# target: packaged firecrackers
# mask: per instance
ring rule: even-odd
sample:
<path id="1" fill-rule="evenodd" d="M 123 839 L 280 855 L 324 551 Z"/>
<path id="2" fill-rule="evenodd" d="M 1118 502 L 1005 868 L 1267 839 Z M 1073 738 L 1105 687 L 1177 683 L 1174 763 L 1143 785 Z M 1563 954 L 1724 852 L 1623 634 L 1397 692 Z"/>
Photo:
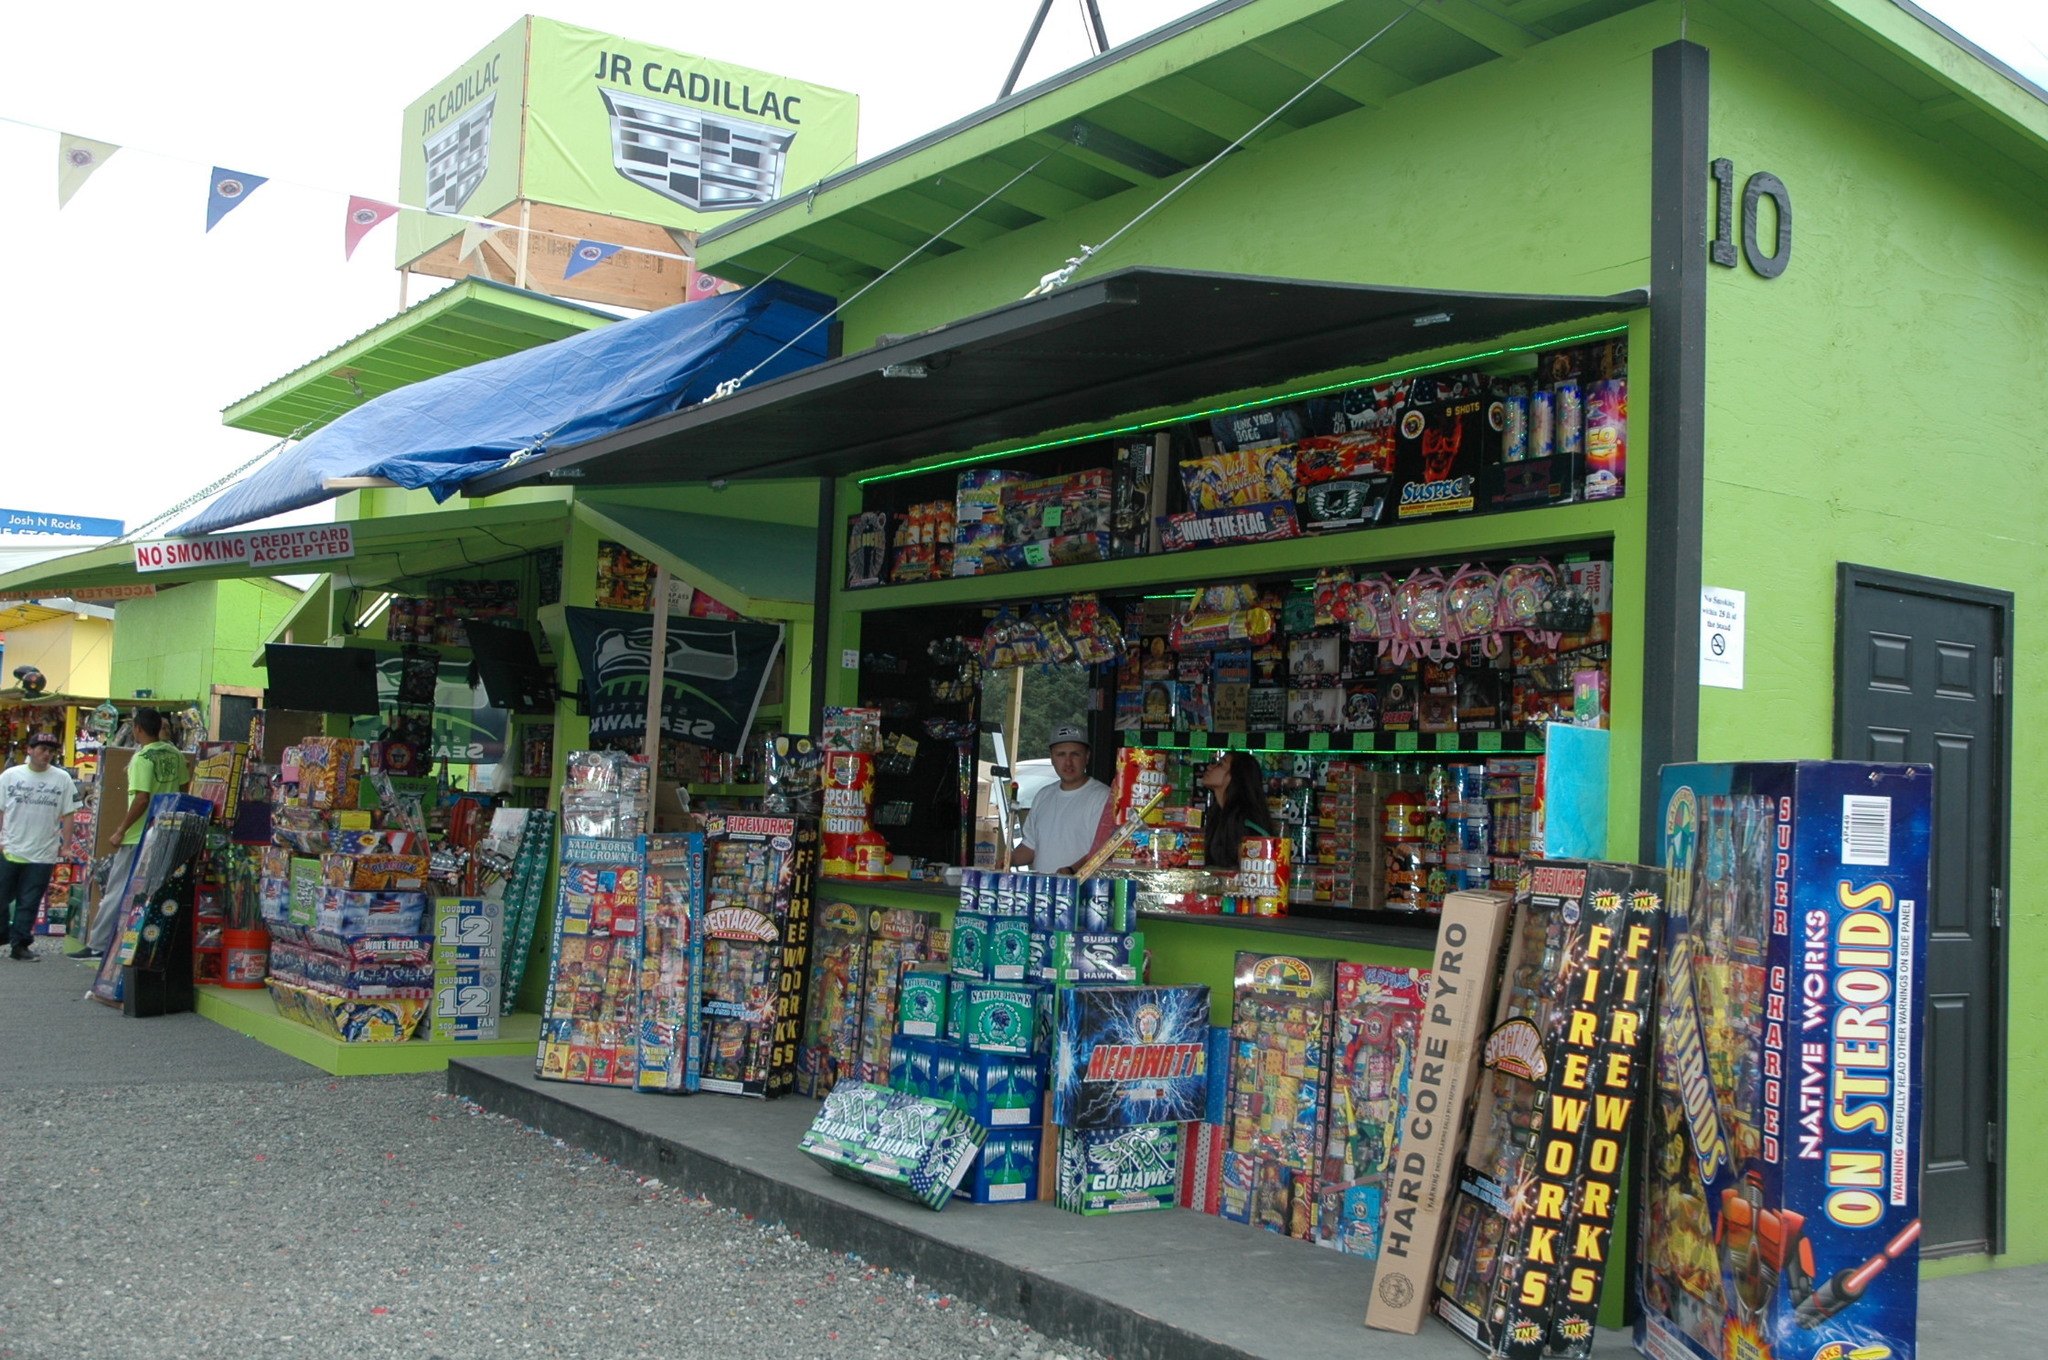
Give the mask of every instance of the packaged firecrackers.
<path id="1" fill-rule="evenodd" d="M 1231 1035 L 1231 1100 L 1222 1215 L 1307 1241 L 1312 1233 L 1319 1170 L 1327 1137 L 1329 1038 L 1335 991 L 1335 965 L 1332 960 L 1242 952 L 1237 955 Z M 1232 1182 L 1247 1189 L 1242 1197 L 1231 1194 Z"/>
<path id="2" fill-rule="evenodd" d="M 1371 1259 L 1379 1256 L 1385 1179 L 1391 1167 L 1418 1053 L 1418 1040 L 1428 993 L 1428 970 L 1341 962 L 1337 964 L 1328 1133 L 1320 1175 L 1315 1223 L 1316 1244 Z"/>
<path id="3" fill-rule="evenodd" d="M 1663 854 L 1670 874 L 1642 1226 L 1638 1348 L 1659 1360 L 1808 1360 L 1878 1353 L 1911 1360 L 1915 1347 L 1923 1099 L 1918 1078 L 1927 948 L 1932 772 L 1928 766 L 1805 762 L 1669 766 L 1663 771 Z"/>
<path id="4" fill-rule="evenodd" d="M 1604 1271 L 1618 1251 L 1620 1170 L 1650 1030 L 1664 920 L 1664 871 L 1628 864 L 1551 860 L 1531 863 L 1518 884 L 1501 996 L 1483 1050 L 1483 1074 L 1435 1295 L 1435 1313 L 1486 1354 L 1513 1360 L 1589 1354 Z"/>
<path id="5" fill-rule="evenodd" d="M 705 816 L 706 886 L 702 1090 L 760 1097 L 783 1094 L 793 1086 L 799 1045 L 811 918 L 810 892 L 818 857 L 818 825 L 811 819 L 718 813 Z"/>

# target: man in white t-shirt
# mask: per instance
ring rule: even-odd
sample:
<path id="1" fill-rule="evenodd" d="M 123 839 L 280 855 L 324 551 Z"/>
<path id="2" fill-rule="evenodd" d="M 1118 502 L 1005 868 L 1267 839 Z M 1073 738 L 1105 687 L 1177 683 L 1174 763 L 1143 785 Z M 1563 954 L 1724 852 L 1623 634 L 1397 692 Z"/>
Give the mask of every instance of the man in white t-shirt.
<path id="1" fill-rule="evenodd" d="M 1090 747 L 1082 727 L 1067 724 L 1052 731 L 1048 753 L 1059 784 L 1041 788 L 1034 797 L 1020 846 L 1011 856 L 1012 867 L 1028 867 L 1044 873 L 1070 874 L 1095 846 L 1102 816 L 1110 797 L 1110 787 L 1090 777 L 1087 769 Z"/>
<path id="2" fill-rule="evenodd" d="M 38 957 L 31 948 L 36 914 L 62 850 L 62 820 L 80 807 L 76 784 L 68 773 L 52 763 L 62 744 L 53 735 L 38 733 L 30 738 L 26 763 L 0 771 L 0 926 L 7 926 L 10 961 L 35 961 Z"/>

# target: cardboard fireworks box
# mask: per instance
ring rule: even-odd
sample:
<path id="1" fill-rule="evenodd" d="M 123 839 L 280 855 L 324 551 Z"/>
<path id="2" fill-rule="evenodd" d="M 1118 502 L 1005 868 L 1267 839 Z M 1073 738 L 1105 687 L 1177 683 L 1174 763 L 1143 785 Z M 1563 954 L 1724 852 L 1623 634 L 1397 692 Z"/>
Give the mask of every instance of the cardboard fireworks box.
<path id="1" fill-rule="evenodd" d="M 1040 985 L 1028 983 L 970 982 L 965 991 L 964 1037 L 967 1048 L 983 1052 L 1027 1055 L 1039 1051 L 1041 1032 L 1039 1024 Z"/>
<path id="2" fill-rule="evenodd" d="M 1912 1360 L 1915 1349 L 1922 1117 L 1921 1052 L 1930 875 L 1932 769 L 1923 765 L 1805 762 L 1667 766 L 1662 775 L 1664 858 L 1670 877 L 1640 1244 L 1639 1349 L 1656 1360 L 1805 1360 L 1875 1353 Z"/>
<path id="3" fill-rule="evenodd" d="M 1056 1201 L 1059 1208 L 1088 1216 L 1171 1208 L 1178 1200 L 1180 1127 L 1173 1123 L 1147 1123 L 1109 1128 L 1063 1128 L 1058 1130 L 1059 1149 L 1056 1176 Z"/>
<path id="4" fill-rule="evenodd" d="M 835 1174 L 935 1210 L 942 1209 L 961 1181 L 986 1135 L 980 1126 L 953 1105 L 865 1083 L 841 1081 L 826 1098 L 800 1145 L 803 1151 Z"/>
<path id="5" fill-rule="evenodd" d="M 1424 970 L 1340 962 L 1337 967 L 1329 1129 L 1320 1175 L 1315 1226 L 1317 1244 L 1373 1259 L 1379 1255 L 1385 1178 L 1390 1168 L 1418 1052 L 1417 1044 L 1428 995 L 1428 974 Z"/>
<path id="6" fill-rule="evenodd" d="M 1269 1191 L 1283 1187 L 1288 1202 L 1266 1218 L 1284 1221 L 1286 1234 L 1307 1240 L 1311 1234 L 1316 1178 L 1327 1137 L 1328 1049 L 1335 993 L 1335 961 L 1242 952 L 1237 955 L 1232 1021 L 1230 1152 L 1254 1160 L 1254 1181 Z"/>
<path id="7" fill-rule="evenodd" d="M 638 1028 L 636 1090 L 654 1094 L 697 1091 L 701 1077 L 701 1009 L 704 896 L 702 836 L 664 833 L 639 837 L 643 869 L 640 906 Z"/>
<path id="8" fill-rule="evenodd" d="M 1397 522 L 1472 512 L 1475 508 L 1478 482 L 1488 441 L 1499 447 L 1498 403 L 1483 374 L 1444 374 L 1413 378 L 1396 425 L 1395 467 L 1391 489 Z"/>
<path id="9" fill-rule="evenodd" d="M 811 910 L 811 887 L 818 855 L 818 831 L 815 819 L 744 814 L 708 814 L 704 820 L 706 888 L 702 1090 L 760 1097 L 783 1094 L 793 1087 L 802 1022 Z"/>
<path id="10" fill-rule="evenodd" d="M 1370 1327 L 1410 1334 L 1418 1332 L 1429 1310 L 1437 1261 L 1464 1143 L 1469 1096 L 1478 1076 L 1483 1038 L 1490 1020 L 1511 899 L 1505 893 L 1464 891 L 1449 893 L 1441 912 L 1431 972 L 1431 994 L 1416 1041 L 1425 1058 L 1412 1077 L 1393 1163 L 1384 1185 L 1382 1239 L 1366 1320 Z"/>
<path id="11" fill-rule="evenodd" d="M 928 1093 L 953 1101 L 978 1122 L 991 1130 L 1038 1125 L 1046 1088 L 1046 1059 L 1036 1055 L 1007 1054 L 957 1049 L 940 1040 L 927 1041 L 935 1054 L 933 1084 Z"/>
<path id="12" fill-rule="evenodd" d="M 889 1070 L 890 1047 L 894 1040 L 901 1003 L 902 982 L 906 968 L 929 961 L 945 939 L 937 914 L 901 909 L 868 909 L 860 1014 L 860 1080 L 882 1082 Z"/>
<path id="13" fill-rule="evenodd" d="M 817 903 L 813 916 L 812 967 L 803 1041 L 798 1053 L 795 1088 L 799 1095 L 822 1099 L 840 1079 L 857 1076 L 860 1057 L 862 1018 L 861 1000 L 867 950 L 865 908 L 839 901 Z"/>
<path id="14" fill-rule="evenodd" d="M 1201 1119 L 1208 1103 L 1208 1024 L 1210 996 L 1207 986 L 1154 987 L 1115 985 L 1085 985 L 1057 989 L 1053 1067 L 1056 1077 L 1051 1122 L 1065 1128 L 1102 1129 L 1157 1123 L 1179 1123 Z"/>
<path id="15" fill-rule="evenodd" d="M 1435 1281 L 1435 1312 L 1488 1356 L 1524 1360 L 1545 1356 L 1583 1357 L 1589 1353 L 1607 1263 L 1620 1255 L 1616 1206 L 1634 1102 L 1645 1063 L 1663 929 L 1663 870 L 1597 861 L 1532 861 L 1518 881 L 1502 990 L 1482 1055 L 1483 1072 L 1444 1256 Z"/>
<path id="16" fill-rule="evenodd" d="M 968 1198 L 977 1203 L 1020 1203 L 1037 1200 L 1041 1158 L 1046 1130 L 1042 1127 L 989 1129 L 967 1181 Z"/>
<path id="17" fill-rule="evenodd" d="M 944 1031 L 950 975 L 939 968 L 911 968 L 901 975 L 898 990 L 898 1034 L 911 1037 L 936 1038 Z"/>

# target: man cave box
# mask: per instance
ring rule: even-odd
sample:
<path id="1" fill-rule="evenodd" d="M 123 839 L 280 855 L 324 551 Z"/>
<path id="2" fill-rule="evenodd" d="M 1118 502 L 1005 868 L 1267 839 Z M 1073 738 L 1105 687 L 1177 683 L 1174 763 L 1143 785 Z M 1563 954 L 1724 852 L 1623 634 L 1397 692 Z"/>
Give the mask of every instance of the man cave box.
<path id="1" fill-rule="evenodd" d="M 1151 1123 L 1180 1123 L 1201 1118 L 1208 1104 L 1209 989 L 1205 986 L 1148 987 L 1107 984 L 1060 988 L 1057 998 L 1058 1014 L 1053 1069 L 1059 1076 L 1054 1092 L 1053 1123 L 1066 1128 L 1108 1128 Z"/>
<path id="2" fill-rule="evenodd" d="M 939 1210 L 958 1186 L 986 1137 L 984 1128 L 951 1104 L 868 1084 L 842 1081 L 830 1092 L 799 1147 L 836 1175 Z"/>

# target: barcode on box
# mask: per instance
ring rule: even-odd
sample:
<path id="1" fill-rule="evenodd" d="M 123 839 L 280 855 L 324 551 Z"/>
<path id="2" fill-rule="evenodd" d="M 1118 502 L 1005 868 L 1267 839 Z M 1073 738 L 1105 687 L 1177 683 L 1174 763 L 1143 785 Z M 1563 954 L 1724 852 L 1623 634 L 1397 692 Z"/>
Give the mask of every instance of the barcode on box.
<path id="1" fill-rule="evenodd" d="M 1841 862 L 1846 865 L 1889 867 L 1890 859 L 1892 800 L 1887 797 L 1860 795 L 1844 795 L 1843 802 Z"/>

